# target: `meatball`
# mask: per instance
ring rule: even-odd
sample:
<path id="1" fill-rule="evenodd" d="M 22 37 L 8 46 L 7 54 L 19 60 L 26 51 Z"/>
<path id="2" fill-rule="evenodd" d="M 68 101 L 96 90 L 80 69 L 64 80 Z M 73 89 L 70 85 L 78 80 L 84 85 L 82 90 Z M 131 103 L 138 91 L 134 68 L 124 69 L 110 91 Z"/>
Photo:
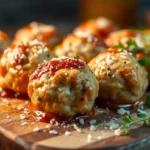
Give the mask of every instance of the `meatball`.
<path id="1" fill-rule="evenodd" d="M 66 37 L 62 43 L 56 47 L 55 52 L 56 56 L 58 57 L 63 56 L 78 57 L 83 60 L 83 61 L 88 62 L 94 57 L 98 54 L 105 49 L 106 49 L 106 46 L 103 41 L 99 40 L 96 36 L 93 35 L 88 33 L 84 33 L 77 36 L 72 34 Z"/>
<path id="2" fill-rule="evenodd" d="M 118 45 L 120 43 L 124 45 L 125 46 L 126 46 L 126 42 L 130 39 L 135 40 L 135 41 L 139 47 L 143 47 L 145 43 L 144 38 L 144 37 L 141 31 L 135 30 L 123 29 L 125 30 L 116 31 L 109 34 L 109 35 L 105 40 L 105 42 L 108 47 L 113 47 L 111 46 Z"/>
<path id="3" fill-rule="evenodd" d="M 5 50 L 1 58 L 0 63 L 0 87 L 4 89 L 8 89 L 12 90 L 25 94 L 27 93 L 27 88 L 29 77 L 30 74 L 37 68 L 38 64 L 39 64 L 47 60 L 50 60 L 53 56 L 51 55 L 51 51 L 47 46 L 45 43 L 40 42 L 36 40 L 33 40 L 35 41 L 21 43 L 16 45 L 17 44 L 12 44 L 9 48 Z"/>
<path id="4" fill-rule="evenodd" d="M 38 107 L 42 110 L 53 114 L 60 115 L 67 117 L 71 117 L 76 115 L 79 114 L 84 114 L 90 112 L 94 104 L 95 100 L 95 99 L 98 95 L 98 82 L 95 76 L 86 64 L 86 63 L 78 59 L 66 57 L 60 57 L 62 58 L 52 59 L 51 61 L 41 64 L 30 77 L 29 83 L 28 86 L 28 94 L 31 99 L 33 105 Z"/>
<path id="5" fill-rule="evenodd" d="M 80 32 L 89 32 L 96 35 L 101 39 L 105 39 L 109 34 L 109 33 L 117 30 L 118 28 L 116 24 L 112 21 L 107 18 L 103 17 L 99 17 L 95 19 L 92 19 L 88 20 L 80 25 L 76 28 L 75 27 L 74 33 L 76 34 L 80 34 Z"/>
<path id="6" fill-rule="evenodd" d="M 0 31 L 0 53 L 1 55 L 4 50 L 5 49 L 9 46 L 10 42 L 9 36 L 7 35 L 8 34 L 2 31 Z"/>
<path id="7" fill-rule="evenodd" d="M 148 86 L 147 72 L 146 71 L 144 67 L 142 67 L 132 55 L 132 54 L 124 50 L 119 52 L 118 49 L 108 49 L 100 54 L 89 62 L 89 66 L 96 76 L 99 81 L 99 98 L 102 102 L 106 102 L 109 108 L 110 107 L 121 104 L 133 104 L 138 101 L 140 101 L 144 94 Z"/>
<path id="8" fill-rule="evenodd" d="M 41 23 L 33 22 L 28 25 L 18 30 L 15 35 L 15 39 L 14 42 L 26 41 L 30 41 L 36 39 L 40 41 L 42 41 L 48 44 L 48 45 L 51 49 L 55 47 L 61 40 L 61 36 L 59 34 L 56 30 L 56 28 L 52 25 L 46 25 Z"/>

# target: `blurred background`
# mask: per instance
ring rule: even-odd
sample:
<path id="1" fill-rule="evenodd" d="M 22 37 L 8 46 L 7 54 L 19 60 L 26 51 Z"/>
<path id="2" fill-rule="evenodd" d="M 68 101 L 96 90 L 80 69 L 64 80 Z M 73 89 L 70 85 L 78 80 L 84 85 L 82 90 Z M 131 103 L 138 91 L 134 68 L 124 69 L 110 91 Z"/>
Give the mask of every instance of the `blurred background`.
<path id="1" fill-rule="evenodd" d="M 127 27 L 131 27 L 144 28 L 145 26 L 150 27 L 150 0 L 0 0 L 0 29 L 1 29 L 13 35 L 16 30 L 21 27 L 31 22 L 32 21 L 36 21 L 55 25 L 61 32 L 66 33 L 71 32 L 73 28 L 83 21 L 92 17 L 105 16 L 113 20 L 120 26 L 123 28 Z"/>

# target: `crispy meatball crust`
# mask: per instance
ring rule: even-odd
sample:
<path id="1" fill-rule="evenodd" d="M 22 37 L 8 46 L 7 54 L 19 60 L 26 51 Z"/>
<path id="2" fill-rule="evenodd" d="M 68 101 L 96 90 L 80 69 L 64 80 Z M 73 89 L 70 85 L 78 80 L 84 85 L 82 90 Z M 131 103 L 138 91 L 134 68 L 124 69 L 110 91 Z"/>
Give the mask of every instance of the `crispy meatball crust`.
<path id="1" fill-rule="evenodd" d="M 47 60 L 49 60 L 54 57 L 53 56 L 51 53 L 51 51 L 47 46 L 45 43 L 39 42 L 37 40 L 30 42 L 26 42 L 18 44 L 12 44 L 9 48 L 5 50 L 1 58 L 0 63 L 0 87 L 1 87 L 5 89 L 9 89 L 25 94 L 27 93 L 27 84 L 28 86 L 29 75 L 37 68 L 38 64 L 39 64 Z"/>
<path id="2" fill-rule="evenodd" d="M 18 30 L 15 35 L 15 39 L 14 42 L 16 43 L 24 41 L 24 42 L 28 41 L 32 41 L 32 40 L 36 39 L 43 42 L 47 43 L 48 45 L 51 49 L 55 47 L 61 40 L 61 35 L 57 32 L 56 28 L 52 25 L 46 25 L 41 23 L 33 22 L 24 27 Z"/>
<path id="3" fill-rule="evenodd" d="M 91 34 L 87 33 L 83 33 L 79 35 L 77 35 L 71 34 L 65 38 L 63 42 L 55 48 L 55 53 L 57 57 L 65 56 L 74 57 L 78 57 L 87 63 L 88 62 L 102 51 L 107 47 L 104 43 L 104 42 L 100 40 L 95 36 Z"/>
<path id="4" fill-rule="evenodd" d="M 99 81 L 99 98 L 103 101 L 110 101 L 111 103 L 120 104 L 134 103 L 140 99 L 144 94 L 147 88 L 148 84 L 147 73 L 144 67 L 142 67 L 132 55 L 126 51 L 123 51 L 119 52 L 118 50 L 114 49 L 109 49 L 104 52 L 103 52 L 89 62 L 89 66 L 96 76 Z"/>
<path id="5" fill-rule="evenodd" d="M 103 17 L 99 17 L 95 19 L 93 19 L 87 20 L 87 21 L 81 24 L 76 28 L 75 27 L 74 33 L 77 34 L 81 32 L 86 32 L 91 33 L 98 36 L 101 39 L 105 39 L 109 34 L 110 33 L 117 30 L 118 28 L 116 24 L 114 22 L 107 18 Z"/>
<path id="6" fill-rule="evenodd" d="M 77 114 L 82 114 L 90 112 L 94 104 L 95 100 L 95 99 L 98 95 L 98 82 L 95 76 L 86 64 L 82 61 L 78 59 L 63 57 L 55 59 L 54 59 L 41 65 L 30 77 L 30 79 L 28 87 L 28 94 L 33 104 L 39 107 L 43 110 L 54 114 L 60 114 L 67 117 L 71 117 L 76 115 Z M 52 73 L 53 68 L 56 68 L 55 72 L 53 72 Z M 54 65 L 56 61 L 56 66 L 52 66 L 52 62 Z M 44 66 L 49 66 L 49 68 L 48 68 Z"/>

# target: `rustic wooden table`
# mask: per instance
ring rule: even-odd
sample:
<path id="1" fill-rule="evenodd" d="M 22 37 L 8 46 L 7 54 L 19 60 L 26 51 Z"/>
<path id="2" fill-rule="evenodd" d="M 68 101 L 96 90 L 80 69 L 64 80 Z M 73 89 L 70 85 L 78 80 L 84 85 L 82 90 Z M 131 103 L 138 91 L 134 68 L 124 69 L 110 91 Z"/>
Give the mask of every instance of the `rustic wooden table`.
<path id="1" fill-rule="evenodd" d="M 113 131 L 104 126 L 104 120 L 108 121 L 112 118 L 116 117 L 119 124 L 121 116 L 112 111 L 106 111 L 102 109 L 91 119 L 96 119 L 96 123 L 97 129 L 94 131 L 90 130 L 90 126 L 87 121 L 81 127 L 81 132 L 76 130 L 73 126 L 66 127 L 58 125 L 50 125 L 50 128 L 47 128 L 47 123 L 40 122 L 36 121 L 30 114 L 26 113 L 22 119 L 20 118 L 20 114 L 24 114 L 24 111 L 26 111 L 27 103 L 25 100 L 15 99 L 5 99 L 0 101 L 0 139 L 1 143 L 0 144 L 0 149 L 5 150 L 37 150 L 60 149 L 104 149 L 127 150 L 125 149 L 134 150 L 149 150 L 150 144 L 150 127 L 142 127 L 138 124 L 132 127 L 128 136 L 116 136 Z M 50 134 L 50 130 L 54 130 L 58 132 L 58 134 Z M 72 133 L 68 136 L 65 135 L 66 130 Z M 150 108 L 145 111 L 150 115 Z M 90 139 L 88 138 L 89 134 L 91 137 Z M 35 132 L 35 128 L 38 128 Z M 135 116 L 134 112 L 132 115 Z M 20 109 L 21 106 L 21 111 Z"/>

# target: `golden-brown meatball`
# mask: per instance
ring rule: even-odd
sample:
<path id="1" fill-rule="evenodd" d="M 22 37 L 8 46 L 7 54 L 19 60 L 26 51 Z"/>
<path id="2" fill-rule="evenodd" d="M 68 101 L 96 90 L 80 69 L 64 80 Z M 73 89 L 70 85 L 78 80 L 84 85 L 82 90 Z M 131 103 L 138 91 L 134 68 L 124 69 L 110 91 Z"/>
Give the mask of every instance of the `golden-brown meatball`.
<path id="1" fill-rule="evenodd" d="M 40 41 L 42 41 L 48 44 L 48 45 L 51 49 L 55 47 L 61 40 L 61 37 L 56 30 L 56 28 L 52 25 L 46 25 L 41 23 L 33 22 L 28 25 L 18 30 L 16 33 L 14 42 L 26 41 L 30 41 L 36 39 Z"/>
<path id="2" fill-rule="evenodd" d="M 99 40 L 96 36 L 93 35 L 88 33 L 84 33 L 77 36 L 72 34 L 66 37 L 62 43 L 56 47 L 55 52 L 55 53 L 57 57 L 64 56 L 74 57 L 78 57 L 83 60 L 83 61 L 88 62 L 94 57 L 98 54 L 105 49 L 106 49 L 106 46 L 103 41 Z"/>
<path id="3" fill-rule="evenodd" d="M 116 105 L 123 104 L 133 104 L 141 99 L 145 92 L 147 88 L 148 84 L 147 73 L 144 67 L 142 67 L 132 55 L 132 54 L 124 50 L 124 51 L 119 52 L 118 50 L 114 49 L 108 49 L 100 54 L 89 62 L 89 66 L 96 76 L 99 81 L 99 96 L 100 100 L 106 102 L 106 104 L 110 107 L 116 104 Z"/>
<path id="4" fill-rule="evenodd" d="M 0 31 L 0 53 L 1 55 L 4 50 L 5 49 L 9 46 L 10 42 L 9 36 L 7 35 L 8 34 L 2 31 Z"/>
<path id="5" fill-rule="evenodd" d="M 27 88 L 29 77 L 30 74 L 37 68 L 38 64 L 39 64 L 47 60 L 50 60 L 53 56 L 51 55 L 51 51 L 47 46 L 45 43 L 40 42 L 36 40 L 33 40 L 35 41 L 21 43 L 16 45 L 17 44 L 12 44 L 9 48 L 5 50 L 1 58 L 0 63 L 0 87 L 2 87 L 4 89 L 9 89 L 25 94 L 27 93 Z"/>
<path id="6" fill-rule="evenodd" d="M 60 57 L 62 58 L 52 59 L 51 61 L 41 64 L 30 77 L 28 88 L 28 94 L 31 99 L 33 105 L 38 107 L 42 110 L 53 114 L 60 115 L 67 117 L 71 117 L 76 115 L 78 114 L 82 114 L 90 112 L 94 104 L 95 100 L 95 99 L 98 95 L 98 82 L 95 76 L 86 64 L 86 63 L 78 59 L 71 58 L 67 57 Z"/>
<path id="7" fill-rule="evenodd" d="M 116 31 L 118 28 L 116 24 L 112 21 L 107 18 L 103 17 L 99 17 L 95 19 L 92 19 L 88 20 L 80 25 L 76 28 L 75 27 L 74 33 L 76 34 L 80 34 L 80 32 L 89 32 L 93 34 L 98 36 L 100 39 L 104 39 L 108 36 L 110 32 Z"/>
<path id="8" fill-rule="evenodd" d="M 145 44 L 144 38 L 142 32 L 137 30 L 133 30 L 125 29 L 124 30 L 116 31 L 109 34 L 109 35 L 105 40 L 106 45 L 109 47 L 111 47 L 119 44 L 120 43 L 124 45 L 125 46 L 126 46 L 126 42 L 130 39 L 132 39 L 136 41 L 137 45 L 143 47 Z"/>

